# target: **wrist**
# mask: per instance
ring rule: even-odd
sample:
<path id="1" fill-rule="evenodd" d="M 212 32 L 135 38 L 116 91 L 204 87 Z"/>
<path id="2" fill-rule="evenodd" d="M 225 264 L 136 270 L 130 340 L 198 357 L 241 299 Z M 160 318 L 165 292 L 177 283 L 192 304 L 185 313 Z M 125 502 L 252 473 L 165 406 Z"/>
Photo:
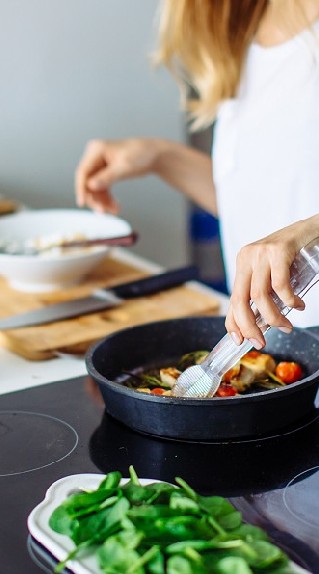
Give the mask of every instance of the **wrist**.
<path id="1" fill-rule="evenodd" d="M 174 142 L 168 140 L 162 139 L 154 139 L 149 141 L 153 149 L 153 155 L 152 172 L 156 175 L 160 177 L 164 177 L 169 163 L 173 160 L 176 154 L 176 147 L 179 145 Z"/>
<path id="2" fill-rule="evenodd" d="M 315 215 L 302 221 L 302 223 L 304 227 L 304 245 L 305 245 L 309 243 L 318 237 L 319 239 L 319 214 L 315 214 Z"/>

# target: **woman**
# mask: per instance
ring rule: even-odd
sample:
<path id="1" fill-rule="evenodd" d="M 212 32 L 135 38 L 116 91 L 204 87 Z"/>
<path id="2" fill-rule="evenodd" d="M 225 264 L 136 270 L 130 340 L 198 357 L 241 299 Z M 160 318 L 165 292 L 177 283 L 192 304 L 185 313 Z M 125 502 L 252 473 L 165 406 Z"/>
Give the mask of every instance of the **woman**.
<path id="1" fill-rule="evenodd" d="M 184 101 L 192 120 L 194 129 L 208 126 L 216 119 L 212 158 L 178 143 L 156 139 L 133 139 L 121 141 L 90 141 L 77 170 L 76 189 L 78 205 L 117 213 L 118 206 L 111 193 L 112 184 L 122 179 L 154 173 L 220 219 L 222 245 L 230 290 L 235 279 L 236 255 L 242 247 L 298 220 L 304 220 L 319 212 L 319 40 L 319 0 L 177 0 L 166 0 L 163 4 L 160 26 L 160 47 L 156 59 L 170 68 L 180 83 L 183 96 L 190 84 L 199 97 L 192 101 Z M 302 314 L 304 324 L 319 324 L 319 298 L 309 297 L 308 301 L 309 311 Z M 236 313 L 228 316 L 228 325 L 237 344 L 246 330 Z M 268 314 L 274 325 L 285 330 L 291 329 L 291 323 L 280 314 L 273 317 Z M 252 343 L 259 349 L 263 343 L 261 334 L 252 329 Z M 288 265 L 291 258 L 286 257 L 284 277 L 287 291 Z M 247 312 L 248 289 L 246 284 L 245 303 Z M 301 305 L 296 299 L 294 305 Z"/>

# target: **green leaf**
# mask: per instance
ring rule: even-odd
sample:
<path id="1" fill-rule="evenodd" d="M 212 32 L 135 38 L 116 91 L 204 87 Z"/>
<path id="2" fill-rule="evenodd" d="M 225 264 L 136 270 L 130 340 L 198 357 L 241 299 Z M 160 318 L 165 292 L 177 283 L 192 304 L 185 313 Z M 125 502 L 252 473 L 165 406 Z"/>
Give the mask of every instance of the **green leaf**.
<path id="1" fill-rule="evenodd" d="M 227 557 L 220 559 L 215 568 L 214 572 L 217 574 L 253 574 L 253 572 L 247 564 L 245 560 L 239 557 Z"/>
<path id="2" fill-rule="evenodd" d="M 236 548 L 240 547 L 243 541 L 239 540 L 218 541 L 212 540 L 205 541 L 203 540 L 188 540 L 186 541 L 178 542 L 168 545 L 165 549 L 165 554 L 183 554 L 188 549 L 193 549 L 199 552 L 212 551 L 221 549 L 224 550 Z"/>
<path id="3" fill-rule="evenodd" d="M 82 518 L 78 523 L 73 533 L 72 538 L 77 544 L 91 539 L 93 545 L 95 543 L 103 542 L 107 536 L 114 533 L 114 530 L 119 529 L 123 518 L 125 517 L 129 508 L 129 502 L 124 498 L 120 498 L 113 506 L 95 514 Z"/>
<path id="4" fill-rule="evenodd" d="M 120 542 L 114 537 L 110 537 L 98 551 L 98 561 L 102 571 L 106 574 L 126 574 L 133 565 L 136 564 L 139 559 L 139 554 L 134 550 L 129 550 Z M 144 569 L 142 568 L 135 569 L 135 574 L 144 574 Z"/>
<path id="5" fill-rule="evenodd" d="M 222 497 L 218 496 L 198 496 L 199 503 L 201 508 L 206 512 L 210 514 L 216 518 L 227 515 L 231 513 L 235 510 L 232 504 L 226 499 Z"/>
<path id="6" fill-rule="evenodd" d="M 162 517 L 167 517 L 178 516 L 178 518 L 181 514 L 178 509 L 174 509 L 166 505 L 152 505 L 144 504 L 144 505 L 132 507 L 128 512 L 128 517 L 132 519 L 137 518 L 141 518 L 154 519 Z"/>
<path id="7" fill-rule="evenodd" d="M 268 539 L 267 533 L 259 527 L 244 523 L 246 524 L 242 524 L 231 533 L 231 536 L 234 537 L 239 538 L 248 542 L 255 540 L 263 540 L 267 541 Z"/>
<path id="8" fill-rule="evenodd" d="M 122 478 L 122 474 L 118 471 L 114 471 L 107 474 L 100 484 L 98 490 L 111 490 L 116 489 L 119 485 Z"/>
<path id="9" fill-rule="evenodd" d="M 122 487 L 122 491 L 125 498 L 133 505 L 139 505 L 147 502 L 151 498 L 153 494 L 149 492 L 147 492 L 145 488 L 141 486 L 133 484 L 131 481 Z"/>
<path id="10" fill-rule="evenodd" d="M 223 528 L 227 530 L 231 530 L 237 528 L 241 525 L 242 520 L 242 516 L 240 512 L 234 510 L 234 511 L 227 514 L 219 517 L 219 523 Z"/>
<path id="11" fill-rule="evenodd" d="M 147 550 L 144 554 L 140 555 L 139 559 L 131 566 L 127 572 L 127 574 L 133 574 L 138 571 L 141 567 L 146 565 L 148 563 L 157 555 L 158 551 L 158 546 L 153 546 Z"/>
<path id="12" fill-rule="evenodd" d="M 147 520 L 142 520 L 136 519 L 135 524 L 138 529 L 144 532 L 149 544 L 160 544 L 162 547 L 168 544 L 175 542 L 186 540 L 202 539 L 207 540 L 211 539 L 214 532 L 212 528 L 205 522 L 207 521 L 191 516 L 174 516 L 176 517 L 159 518 L 155 520 L 145 519 Z"/>
<path id="13" fill-rule="evenodd" d="M 146 568 L 148 574 L 165 574 L 165 562 L 164 557 L 162 553 L 158 547 L 157 546 L 157 551 L 151 558 L 147 564 Z"/>
<path id="14" fill-rule="evenodd" d="M 254 558 L 247 560 L 252 567 L 260 569 L 264 569 L 280 561 L 285 555 L 280 548 L 269 542 L 260 540 L 250 542 L 250 547 L 254 550 L 257 556 L 254 560 Z"/>
<path id="15" fill-rule="evenodd" d="M 171 494 L 169 505 L 171 509 L 176 510 L 183 514 L 201 514 L 201 510 L 197 502 L 190 498 L 189 498 L 178 491 L 176 491 Z"/>
<path id="16" fill-rule="evenodd" d="M 198 500 L 199 496 L 187 483 L 186 481 L 179 477 L 176 477 L 175 479 L 176 483 L 180 486 L 188 497 L 193 500 L 196 501 Z"/>
<path id="17" fill-rule="evenodd" d="M 49 519 L 49 525 L 51 529 L 60 534 L 63 534 L 67 536 L 71 537 L 75 521 L 65 506 L 61 505 L 54 510 Z"/>
<path id="18" fill-rule="evenodd" d="M 151 492 L 153 494 L 148 501 L 149 504 L 155 502 L 162 504 L 169 504 L 170 497 L 174 492 L 178 491 L 176 487 L 170 484 L 164 482 L 162 483 L 150 483 L 144 487 L 147 492 Z"/>
<path id="19" fill-rule="evenodd" d="M 137 486 L 141 486 L 140 482 L 133 466 L 134 465 L 130 465 L 129 468 L 129 472 L 132 485 L 133 484 Z"/>
<path id="20" fill-rule="evenodd" d="M 201 565 L 195 563 L 187 557 L 179 556 L 173 556 L 168 559 L 167 564 L 167 574 L 205 574 L 205 571 Z"/>

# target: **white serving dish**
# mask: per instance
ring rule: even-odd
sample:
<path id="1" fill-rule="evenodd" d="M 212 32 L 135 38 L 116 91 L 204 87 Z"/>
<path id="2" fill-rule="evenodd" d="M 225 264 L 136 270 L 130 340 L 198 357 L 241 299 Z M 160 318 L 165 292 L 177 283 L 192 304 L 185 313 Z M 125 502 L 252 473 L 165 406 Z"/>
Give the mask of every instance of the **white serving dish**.
<path id="1" fill-rule="evenodd" d="M 49 519 L 54 509 L 62 503 L 71 493 L 80 489 L 89 490 L 95 490 L 106 475 L 102 474 L 86 473 L 88 474 L 78 474 L 67 476 L 53 483 L 46 493 L 44 500 L 33 509 L 28 518 L 28 528 L 31 536 L 45 548 L 53 557 L 59 561 L 63 561 L 74 547 L 73 543 L 67 536 L 61 535 L 53 531 L 49 525 Z M 96 558 L 94 554 L 77 559 L 68 561 L 67 568 L 74 574 L 102 574 Z M 289 564 L 294 574 L 312 574 L 291 561 Z M 138 479 L 143 486 L 154 482 L 158 483 L 163 482 L 155 479 Z M 122 479 L 120 484 L 123 485 L 129 481 L 128 477 L 127 479 Z"/>
<path id="2" fill-rule="evenodd" d="M 58 506 L 66 499 L 69 494 L 78 489 L 95 490 L 106 475 L 93 474 L 78 474 L 65 477 L 53 483 L 47 492 L 43 501 L 33 509 L 28 518 L 28 529 L 33 538 L 43 546 L 59 561 L 63 561 L 74 547 L 73 542 L 68 537 L 54 532 L 49 525 L 49 519 L 54 509 Z M 76 560 L 70 560 L 66 566 L 75 574 L 101 574 L 95 555 L 90 555 Z M 158 482 L 162 482 L 155 479 L 139 479 L 140 483 L 144 486 L 151 483 Z M 128 479 L 122 479 L 120 484 L 123 485 L 130 480 Z"/>
<path id="3" fill-rule="evenodd" d="M 5 277 L 11 286 L 18 290 L 33 292 L 56 290 L 78 283 L 106 257 L 110 250 L 109 246 L 99 246 L 82 249 L 72 250 L 66 250 L 62 253 L 57 250 L 45 252 L 40 255 L 13 255 L 0 253 L 0 274 Z M 78 209 L 49 209 L 45 210 L 28 210 L 2 217 L 0 221 L 0 241 L 10 241 L 14 240 L 22 244 L 31 239 L 42 237 L 69 237 L 73 234 L 81 234 L 90 239 L 122 236 L 132 232 L 130 224 L 126 221 L 110 214 L 99 214 L 94 212 Z"/>

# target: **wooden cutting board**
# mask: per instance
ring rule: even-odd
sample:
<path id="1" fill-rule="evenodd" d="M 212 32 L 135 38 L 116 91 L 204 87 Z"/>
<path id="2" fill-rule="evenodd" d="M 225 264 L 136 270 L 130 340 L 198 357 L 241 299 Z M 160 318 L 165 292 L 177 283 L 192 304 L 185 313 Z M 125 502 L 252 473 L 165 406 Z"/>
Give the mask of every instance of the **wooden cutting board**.
<path id="1" fill-rule="evenodd" d="M 219 302 L 210 295 L 197 290 L 195 286 L 190 285 L 167 290 L 155 295 L 127 301 L 117 307 L 96 313 L 41 326 L 22 328 L 0 332 L 0 345 L 15 353 L 32 360 L 40 360 L 52 358 L 58 353 L 68 353 L 81 354 L 85 352 L 89 345 L 115 331 L 131 326 L 164 319 L 203 314 L 216 315 L 219 307 Z M 140 269 L 113 257 L 108 257 L 82 284 L 60 291 L 33 294 L 18 291 L 11 289 L 4 279 L 0 278 L 1 297 L 0 302 L 0 318 L 33 309 L 40 308 L 49 304 L 88 295 L 96 288 L 109 286 L 147 276 L 148 274 Z"/>
<path id="2" fill-rule="evenodd" d="M 19 209 L 19 205 L 16 201 L 0 196 L 0 216 L 3 215 L 7 215 L 13 213 Z"/>

